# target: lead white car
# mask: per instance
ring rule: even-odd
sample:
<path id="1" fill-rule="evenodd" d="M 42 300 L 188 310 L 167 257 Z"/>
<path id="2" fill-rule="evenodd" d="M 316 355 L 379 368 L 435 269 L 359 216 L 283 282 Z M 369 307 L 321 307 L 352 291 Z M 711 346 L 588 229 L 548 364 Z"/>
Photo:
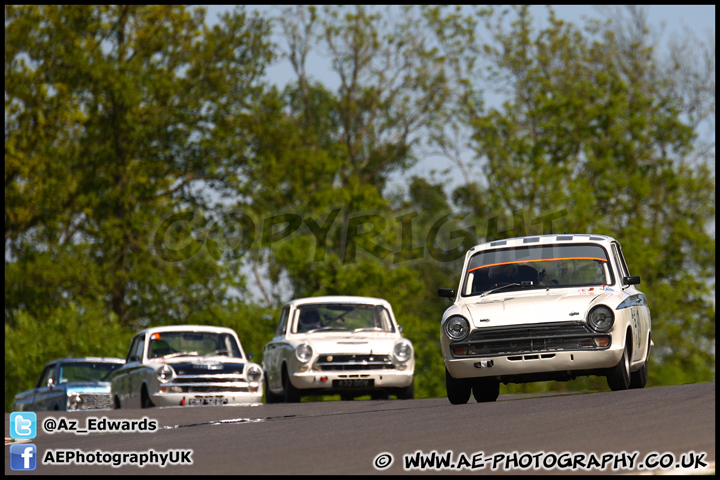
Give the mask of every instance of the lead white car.
<path id="1" fill-rule="evenodd" d="M 374 399 L 387 398 L 392 394 L 401 399 L 414 399 L 414 352 L 411 342 L 403 337 L 390 304 L 384 299 L 350 296 L 327 296 L 293 300 L 283 307 L 274 338 L 264 346 L 263 365 L 266 375 L 266 403 L 285 402 L 299 402 L 302 395 L 340 393 L 342 399 L 349 400 L 355 397 L 370 394 Z"/>
<path id="2" fill-rule="evenodd" d="M 646 296 L 634 286 L 640 283 L 640 276 L 631 276 L 619 242 L 608 236 L 584 234 L 533 236 L 494 241 L 475 246 L 467 252 L 459 289 L 439 289 L 438 295 L 456 299 L 445 312 L 441 324 L 441 345 L 446 371 L 447 396 L 452 404 L 465 404 L 472 393 L 477 402 L 496 401 L 500 384 L 553 380 L 568 380 L 585 375 L 605 376 L 611 391 L 645 387 L 647 380 L 648 359 L 651 347 L 651 318 Z"/>
<path id="3" fill-rule="evenodd" d="M 190 325 L 148 328 L 136 334 L 132 340 L 125 365 L 113 373 L 111 387 L 115 408 L 140 408 L 176 406 L 256 404 L 262 402 L 263 390 L 262 381 L 263 373 L 260 366 L 249 361 L 234 330 L 223 327 Z"/>

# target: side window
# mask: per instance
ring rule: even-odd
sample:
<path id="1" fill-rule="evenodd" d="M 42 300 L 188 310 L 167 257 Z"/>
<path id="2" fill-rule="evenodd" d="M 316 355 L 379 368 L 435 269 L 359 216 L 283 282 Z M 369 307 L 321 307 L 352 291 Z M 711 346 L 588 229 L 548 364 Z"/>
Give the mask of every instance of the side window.
<path id="1" fill-rule="evenodd" d="M 140 361 L 142 360 L 143 351 L 144 345 L 144 335 L 140 335 L 135 337 L 132 341 L 126 360 L 126 362 L 130 362 L 131 357 L 137 356 Z"/>
<path id="2" fill-rule="evenodd" d="M 140 336 L 142 337 L 139 337 L 137 347 L 135 352 L 133 353 L 140 359 L 138 360 L 142 362 L 143 357 L 143 353 L 145 344 L 145 340 L 144 336 Z"/>
<path id="3" fill-rule="evenodd" d="M 379 318 L 378 326 L 387 332 L 394 332 L 394 327 L 391 321 L 388 313 L 386 309 L 381 306 L 376 307 L 376 312 Z"/>
<path id="4" fill-rule="evenodd" d="M 279 322 L 274 336 L 281 336 L 285 334 L 287 330 L 287 324 L 289 309 L 287 306 L 282 309 Z"/>
<path id="5" fill-rule="evenodd" d="M 629 268 L 625 260 L 621 245 L 618 243 L 617 245 L 619 258 L 624 270 L 625 271 L 627 276 L 631 275 L 629 271 Z"/>
<path id="6" fill-rule="evenodd" d="M 129 349 L 128 353 L 126 357 L 126 363 L 130 362 L 130 358 L 135 350 L 137 345 L 138 339 L 140 337 L 134 337 L 131 342 L 131 345 Z"/>
<path id="7" fill-rule="evenodd" d="M 620 271 L 620 276 L 625 277 L 630 275 L 619 245 L 619 244 L 613 242 L 612 247 L 613 255 Z"/>
<path id="8" fill-rule="evenodd" d="M 55 368 L 54 364 L 45 368 L 36 387 L 37 388 L 43 387 L 47 387 L 49 378 L 54 380 Z"/>

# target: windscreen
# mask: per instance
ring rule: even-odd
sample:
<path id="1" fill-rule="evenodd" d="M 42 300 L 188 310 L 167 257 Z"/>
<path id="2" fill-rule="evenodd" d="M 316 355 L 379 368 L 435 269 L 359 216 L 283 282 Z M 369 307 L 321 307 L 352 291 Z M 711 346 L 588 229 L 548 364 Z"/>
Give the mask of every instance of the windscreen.
<path id="1" fill-rule="evenodd" d="M 387 311 L 383 306 L 377 305 L 351 304 L 308 304 L 298 307 L 296 312 L 293 333 L 312 333 L 320 331 L 349 331 L 353 332 L 366 331 L 373 331 L 394 332 L 394 326 Z"/>
<path id="2" fill-rule="evenodd" d="M 227 356 L 233 358 L 243 358 L 239 347 L 233 335 L 226 333 L 202 332 L 160 332 L 151 335 L 148 347 L 148 358 L 166 358 L 186 355 L 193 356 L 210 356 L 214 355 Z"/>
<path id="3" fill-rule="evenodd" d="M 555 288 L 579 286 L 609 285 L 614 282 L 606 251 L 602 246 L 595 244 L 525 246 L 481 251 L 471 257 L 464 282 L 462 296 L 478 295 L 503 286 L 517 284 L 501 290 L 506 291 L 514 289 Z"/>
<path id="4" fill-rule="evenodd" d="M 118 363 L 92 362 L 74 362 L 72 363 L 64 363 L 60 364 L 59 379 L 59 383 L 74 382 L 108 382 L 110 378 L 110 374 L 122 366 L 122 364 Z"/>

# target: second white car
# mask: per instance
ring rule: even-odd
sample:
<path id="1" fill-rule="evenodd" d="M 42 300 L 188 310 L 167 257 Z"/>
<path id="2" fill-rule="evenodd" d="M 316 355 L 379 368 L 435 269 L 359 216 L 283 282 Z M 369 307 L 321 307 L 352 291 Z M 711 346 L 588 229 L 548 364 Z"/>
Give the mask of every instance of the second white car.
<path id="1" fill-rule="evenodd" d="M 264 346 L 263 365 L 266 375 L 266 403 L 287 402 L 300 402 L 302 395 L 339 394 L 344 401 L 358 396 L 369 395 L 374 399 L 386 399 L 393 395 L 400 399 L 414 399 L 414 350 L 411 342 L 402 336 L 401 329 L 397 324 L 390 303 L 380 298 L 348 296 L 325 296 L 292 300 L 283 307 L 274 338 Z"/>

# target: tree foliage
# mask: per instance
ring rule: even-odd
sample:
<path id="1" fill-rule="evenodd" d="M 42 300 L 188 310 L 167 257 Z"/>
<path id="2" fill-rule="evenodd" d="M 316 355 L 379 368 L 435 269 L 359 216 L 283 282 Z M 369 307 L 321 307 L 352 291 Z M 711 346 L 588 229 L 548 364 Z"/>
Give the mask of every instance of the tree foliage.
<path id="1" fill-rule="evenodd" d="M 214 258 L 197 256 L 186 262 L 166 261 L 153 250 L 153 238 L 166 233 L 157 229 L 170 213 L 191 209 L 197 218 L 208 216 L 207 191 L 233 185 L 236 168 L 244 162 L 243 128 L 263 85 L 258 82 L 272 57 L 266 21 L 239 10 L 225 16 L 211 29 L 204 24 L 204 10 L 173 6 L 6 6 L 5 74 L 6 86 L 5 228 L 6 270 L 6 320 L 17 310 L 29 310 L 34 316 L 82 297 L 106 304 L 122 325 L 139 325 L 172 319 L 185 321 L 211 305 L 230 301 L 224 293 L 228 287 L 242 287 L 242 278 L 231 268 L 222 268 Z"/>

